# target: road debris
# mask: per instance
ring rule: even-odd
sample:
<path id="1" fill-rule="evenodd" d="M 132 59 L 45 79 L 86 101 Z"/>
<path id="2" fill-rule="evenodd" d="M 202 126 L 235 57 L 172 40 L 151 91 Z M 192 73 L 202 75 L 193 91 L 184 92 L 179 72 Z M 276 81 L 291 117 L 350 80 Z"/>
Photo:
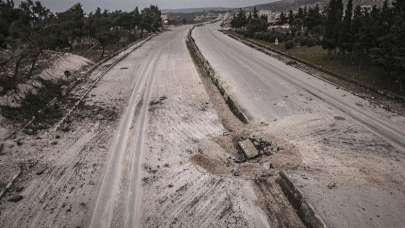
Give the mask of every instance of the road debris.
<path id="1" fill-rule="evenodd" d="M 1 143 L 0 146 L 0 155 L 1 155 L 5 154 L 3 153 L 4 149 L 4 143 Z"/>
<path id="2" fill-rule="evenodd" d="M 337 183 L 335 182 L 331 182 L 326 186 L 330 189 L 333 189 L 337 187 Z"/>
<path id="3" fill-rule="evenodd" d="M 255 146 L 252 142 L 252 141 L 248 139 L 246 140 L 245 140 L 238 142 L 238 144 L 241 150 L 246 157 L 247 159 L 251 159 L 255 158 L 259 156 L 259 154 Z"/>
<path id="4" fill-rule="evenodd" d="M 8 200 L 8 201 L 13 202 L 17 202 L 21 201 L 24 197 L 21 195 L 17 195 L 10 197 Z"/>

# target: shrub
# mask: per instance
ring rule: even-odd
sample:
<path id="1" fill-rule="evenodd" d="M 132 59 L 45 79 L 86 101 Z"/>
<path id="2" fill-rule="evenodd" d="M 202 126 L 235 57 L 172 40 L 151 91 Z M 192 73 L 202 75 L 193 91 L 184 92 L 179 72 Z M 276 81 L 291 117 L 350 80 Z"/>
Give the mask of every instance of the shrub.
<path id="1" fill-rule="evenodd" d="M 295 47 L 296 45 L 294 41 L 293 40 L 289 40 L 285 42 L 285 48 L 287 49 L 291 49 Z"/>

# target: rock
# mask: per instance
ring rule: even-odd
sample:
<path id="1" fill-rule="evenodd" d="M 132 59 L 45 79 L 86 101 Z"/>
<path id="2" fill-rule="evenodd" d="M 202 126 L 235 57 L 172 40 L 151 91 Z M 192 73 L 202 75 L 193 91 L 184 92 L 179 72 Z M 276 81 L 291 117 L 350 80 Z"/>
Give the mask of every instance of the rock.
<path id="1" fill-rule="evenodd" d="M 263 149 L 263 154 L 267 155 L 268 156 L 272 155 L 272 147 L 270 146 L 268 146 Z"/>
<path id="2" fill-rule="evenodd" d="M 232 174 L 235 176 L 240 176 L 240 169 L 237 167 L 236 167 L 232 170 Z"/>
<path id="3" fill-rule="evenodd" d="M 96 117 L 97 120 L 103 120 L 104 118 L 105 117 L 101 114 L 98 114 Z"/>
<path id="4" fill-rule="evenodd" d="M 3 155 L 4 147 L 4 143 L 1 143 L 0 146 L 0 155 Z"/>
<path id="5" fill-rule="evenodd" d="M 69 71 L 67 70 L 63 72 L 65 73 L 64 74 L 67 79 L 73 74 Z"/>
<path id="6" fill-rule="evenodd" d="M 70 127 L 66 124 L 67 125 L 65 125 L 60 129 L 64 132 L 66 132 L 70 131 Z"/>
<path id="7" fill-rule="evenodd" d="M 247 158 L 250 159 L 257 157 L 259 154 L 256 148 L 252 142 L 253 141 L 247 140 L 243 140 L 245 141 L 240 141 L 238 144 L 240 148 Z"/>
<path id="8" fill-rule="evenodd" d="M 173 184 L 169 184 L 168 187 L 171 188 L 173 187 Z"/>
<path id="9" fill-rule="evenodd" d="M 293 65 L 297 64 L 297 62 L 293 60 L 290 60 L 285 64 L 289 65 Z"/>
<path id="10" fill-rule="evenodd" d="M 163 196 L 165 197 L 161 198 L 158 200 L 159 204 L 163 204 L 166 200 L 167 202 L 168 197 L 167 196 Z"/>
<path id="11" fill-rule="evenodd" d="M 23 145 L 22 139 L 18 139 L 16 142 L 17 145 L 19 146 Z"/>
<path id="12" fill-rule="evenodd" d="M 273 169 L 273 166 L 271 162 L 267 162 L 263 164 L 263 168 L 269 170 L 269 169 Z"/>
<path id="13" fill-rule="evenodd" d="M 41 169 L 36 172 L 36 175 L 41 175 L 46 171 L 47 167 L 45 167 Z"/>
<path id="14" fill-rule="evenodd" d="M 8 200 L 8 201 L 13 202 L 17 202 L 21 201 L 24 197 L 21 195 L 17 195 L 10 197 Z"/>
<path id="15" fill-rule="evenodd" d="M 330 190 L 331 189 L 338 187 L 336 186 L 338 185 L 334 182 L 329 183 L 327 186 Z"/>
<path id="16" fill-rule="evenodd" d="M 337 120 L 341 120 L 339 121 L 347 120 L 343 117 L 339 116 L 335 116 L 334 119 Z"/>
<path id="17" fill-rule="evenodd" d="M 22 131 L 26 134 L 29 135 L 33 135 L 34 134 L 34 130 L 30 128 L 26 128 Z"/>

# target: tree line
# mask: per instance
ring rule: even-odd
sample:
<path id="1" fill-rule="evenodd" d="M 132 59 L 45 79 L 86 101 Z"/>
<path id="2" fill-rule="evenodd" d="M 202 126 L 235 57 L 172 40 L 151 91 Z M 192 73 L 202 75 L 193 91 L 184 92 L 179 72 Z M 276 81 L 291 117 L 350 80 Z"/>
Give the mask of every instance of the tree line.
<path id="1" fill-rule="evenodd" d="M 345 9 L 341 0 L 331 0 L 325 10 L 324 35 L 322 42 L 322 47 L 337 55 L 349 56 L 351 59 L 356 58 L 360 58 L 365 59 L 372 63 L 381 66 L 391 76 L 393 76 L 400 80 L 404 80 L 405 62 L 405 0 L 398 0 L 391 4 L 386 0 L 381 8 L 374 6 L 370 9 L 362 9 L 360 5 L 353 9 L 352 0 L 349 0 Z"/>
<path id="2" fill-rule="evenodd" d="M 388 0 L 383 3 L 382 7 L 373 6 L 371 9 L 359 6 L 354 7 L 352 0 L 350 0 L 345 4 L 340 0 L 330 0 L 329 4 L 322 10 L 319 6 L 300 8 L 296 11 L 282 12 L 276 24 L 281 25 L 289 25 L 287 31 L 272 29 L 268 30 L 268 24 L 265 29 L 254 31 L 248 31 L 248 21 L 242 17 L 246 14 L 242 8 L 234 17 L 231 24 L 234 29 L 248 36 L 273 42 L 277 39 L 284 42 L 286 48 L 292 48 L 297 45 L 306 46 L 321 45 L 324 49 L 328 51 L 330 57 L 337 57 L 350 60 L 354 64 L 358 64 L 360 68 L 362 64 L 370 64 L 379 66 L 384 69 L 391 78 L 399 81 L 401 86 L 405 76 L 405 0 L 398 0 L 390 4 Z"/>
<path id="3" fill-rule="evenodd" d="M 102 49 L 101 58 L 104 54 L 104 49 L 108 46 L 116 45 L 122 42 L 128 43 L 137 39 L 143 36 L 145 32 L 157 32 L 161 27 L 161 10 L 156 6 L 151 6 L 140 11 L 137 7 L 131 12 L 101 10 L 99 7 L 93 12 L 86 14 L 83 9 L 80 3 L 74 5 L 66 11 L 55 13 L 45 7 L 38 1 L 24 0 L 17 6 L 13 0 L 0 0 L 0 51 L 8 57 L 0 58 L 0 83 L 3 87 L 3 91 L 14 89 L 19 82 L 31 76 L 40 55 L 46 50 L 67 50 L 71 51 L 77 48 L 88 48 L 96 46 Z M 13 67 L 12 73 L 7 69 L 11 64 Z"/>
<path id="4" fill-rule="evenodd" d="M 246 33 L 252 34 L 263 31 L 266 31 L 268 26 L 267 21 L 267 16 L 263 15 L 259 16 L 256 6 L 251 13 L 250 11 L 248 15 L 247 15 L 246 11 L 242 10 L 244 9 L 239 9 L 239 11 L 236 15 L 231 22 L 231 26 L 234 28 L 241 30 L 246 29 Z"/>

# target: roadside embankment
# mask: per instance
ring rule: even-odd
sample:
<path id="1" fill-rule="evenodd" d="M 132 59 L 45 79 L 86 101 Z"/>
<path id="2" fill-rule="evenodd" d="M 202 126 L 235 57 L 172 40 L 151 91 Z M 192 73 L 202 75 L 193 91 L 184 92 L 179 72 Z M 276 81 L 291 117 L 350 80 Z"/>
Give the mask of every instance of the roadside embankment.
<path id="1" fill-rule="evenodd" d="M 0 104 L 2 111 L 1 115 L 5 118 L 1 125 L 1 138 L 8 139 L 12 138 L 18 132 L 24 130 L 31 132 L 52 126 L 56 123 L 56 129 L 60 126 L 77 107 L 102 78 L 107 73 L 118 63 L 154 36 L 152 35 L 135 42 L 122 49 L 116 51 L 112 53 L 96 63 L 94 63 L 83 57 L 67 53 L 55 57 L 52 65 L 45 69 L 31 80 L 24 84 L 15 92 L 18 99 L 11 99 L 12 103 L 10 103 L 10 94 L 6 94 L 1 98 L 3 102 Z M 69 104 L 66 110 L 62 109 L 61 101 L 67 97 L 79 84 L 86 88 L 81 95 L 73 105 Z M 90 78 L 90 75 L 101 66 L 108 63 L 95 78 Z"/>

